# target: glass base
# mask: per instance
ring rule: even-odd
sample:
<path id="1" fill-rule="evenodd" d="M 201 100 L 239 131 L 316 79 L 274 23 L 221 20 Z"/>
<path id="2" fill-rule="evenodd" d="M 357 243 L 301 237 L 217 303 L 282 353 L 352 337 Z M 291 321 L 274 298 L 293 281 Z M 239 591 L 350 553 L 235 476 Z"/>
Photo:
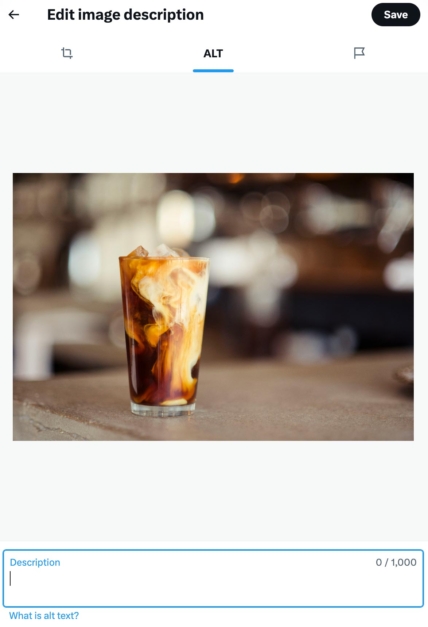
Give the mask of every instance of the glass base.
<path id="1" fill-rule="evenodd" d="M 139 416 L 156 417 L 172 417 L 193 415 L 195 409 L 195 403 L 186 405 L 164 406 L 149 406 L 135 403 L 131 400 L 131 409 L 132 413 Z"/>

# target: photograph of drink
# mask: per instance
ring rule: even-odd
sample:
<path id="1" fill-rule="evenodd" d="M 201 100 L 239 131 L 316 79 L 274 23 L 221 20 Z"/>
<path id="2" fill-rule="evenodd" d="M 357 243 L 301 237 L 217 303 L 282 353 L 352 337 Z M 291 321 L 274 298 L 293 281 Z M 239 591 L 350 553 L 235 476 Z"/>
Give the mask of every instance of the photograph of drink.
<path id="1" fill-rule="evenodd" d="M 13 436 L 15 440 L 252 441 L 411 441 L 415 439 L 413 346 L 414 340 L 414 175 L 410 173 L 340 173 L 324 172 L 196 173 L 15 173 L 13 183 L 13 346 L 14 392 Z"/>
<path id="2" fill-rule="evenodd" d="M 208 284 L 208 259 L 190 257 L 183 251 L 179 251 L 160 245 L 152 256 L 141 246 L 125 257 L 119 257 L 121 278 L 124 320 L 132 412 L 137 415 L 160 417 L 190 415 L 194 412 L 199 371 Z"/>

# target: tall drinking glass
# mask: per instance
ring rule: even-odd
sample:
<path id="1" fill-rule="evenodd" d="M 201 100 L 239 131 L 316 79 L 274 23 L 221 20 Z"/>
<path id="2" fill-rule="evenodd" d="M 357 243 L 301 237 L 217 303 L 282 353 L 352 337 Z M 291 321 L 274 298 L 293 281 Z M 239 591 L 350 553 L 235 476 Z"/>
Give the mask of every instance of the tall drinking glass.
<path id="1" fill-rule="evenodd" d="M 179 257 L 146 257 L 128 256 L 119 258 L 121 278 L 124 320 L 131 402 L 131 411 L 140 416 L 155 416 L 159 417 L 189 415 L 194 412 L 200 362 L 207 293 L 209 260 L 205 258 Z"/>

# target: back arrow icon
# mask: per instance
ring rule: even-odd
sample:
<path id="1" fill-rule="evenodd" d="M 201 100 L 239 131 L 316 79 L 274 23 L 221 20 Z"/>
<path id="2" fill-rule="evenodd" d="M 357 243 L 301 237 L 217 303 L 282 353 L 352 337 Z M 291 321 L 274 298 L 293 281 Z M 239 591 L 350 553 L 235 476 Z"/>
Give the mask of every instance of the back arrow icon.
<path id="1" fill-rule="evenodd" d="M 9 13 L 9 15 L 13 20 L 15 16 L 19 16 L 19 14 L 18 13 L 14 13 L 13 10 Z"/>

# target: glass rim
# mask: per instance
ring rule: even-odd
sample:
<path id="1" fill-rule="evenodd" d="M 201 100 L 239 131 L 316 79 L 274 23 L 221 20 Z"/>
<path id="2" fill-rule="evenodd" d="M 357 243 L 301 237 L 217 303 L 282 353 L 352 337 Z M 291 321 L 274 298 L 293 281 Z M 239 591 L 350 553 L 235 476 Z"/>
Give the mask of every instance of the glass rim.
<path id="1" fill-rule="evenodd" d="M 140 259 L 150 261 L 150 260 L 163 261 L 172 261 L 170 260 L 179 261 L 186 261 L 188 262 L 196 260 L 197 261 L 210 261 L 210 258 L 202 257 L 172 257 L 174 256 L 166 257 L 155 256 L 141 257 L 119 256 L 119 260 L 129 259 L 130 260 Z"/>

